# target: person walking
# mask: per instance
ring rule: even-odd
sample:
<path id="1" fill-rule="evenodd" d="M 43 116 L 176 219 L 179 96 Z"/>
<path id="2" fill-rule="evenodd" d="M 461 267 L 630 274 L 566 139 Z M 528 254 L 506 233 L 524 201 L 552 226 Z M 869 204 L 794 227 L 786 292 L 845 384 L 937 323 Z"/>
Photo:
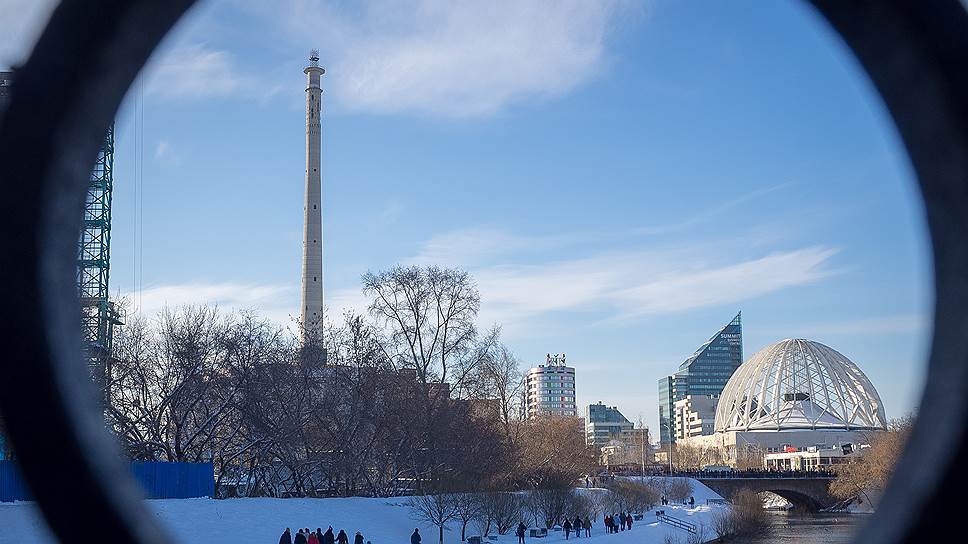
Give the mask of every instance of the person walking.
<path id="1" fill-rule="evenodd" d="M 308 544 L 307 538 L 303 531 L 303 529 L 299 529 L 299 530 L 295 536 L 294 540 L 294 544 Z"/>
<path id="2" fill-rule="evenodd" d="M 307 540 L 308 544 L 321 544 L 319 540 L 318 535 L 314 532 L 310 532 Z"/>
<path id="3" fill-rule="evenodd" d="M 336 538 L 337 543 L 340 544 L 348 544 L 348 536 L 343 529 L 341 529 L 338 534 Z"/>
<path id="4" fill-rule="evenodd" d="M 583 523 L 580 516 L 576 516 L 573 526 L 575 533 L 577 538 L 580 538 L 582 535 Z"/>
<path id="5" fill-rule="evenodd" d="M 323 540 L 323 531 L 318 526 L 315 532 L 317 539 L 320 544 L 322 544 Z"/>
<path id="6" fill-rule="evenodd" d="M 355 535 L 354 542 L 354 544 L 364 544 L 364 538 L 360 531 L 357 531 Z"/>
<path id="7" fill-rule="evenodd" d="M 611 515 L 605 515 L 604 519 L 603 517 L 604 524 L 606 528 L 606 533 L 608 534 L 612 532 L 612 520 L 610 516 Z"/>
<path id="8" fill-rule="evenodd" d="M 333 530 L 330 525 L 327 530 L 323 535 L 321 540 L 321 544 L 335 544 L 335 539 L 333 534 Z"/>
<path id="9" fill-rule="evenodd" d="M 585 531 L 585 535 L 586 537 L 590 537 L 591 535 L 590 531 L 591 527 L 591 522 L 587 514 L 583 522 L 583 527 Z"/>
<path id="10" fill-rule="evenodd" d="M 521 521 L 518 526 L 516 531 L 516 535 L 518 538 L 518 544 L 525 544 L 525 538 L 526 526 Z"/>
<path id="11" fill-rule="evenodd" d="M 278 544 L 292 544 L 292 538 L 290 528 L 287 527 L 281 536 Z"/>
<path id="12" fill-rule="evenodd" d="M 627 517 L 627 522 L 628 530 L 630 530 L 632 529 L 633 519 L 632 515 L 630 513 Z"/>
<path id="13" fill-rule="evenodd" d="M 569 520 L 566 519 L 562 527 L 564 528 L 566 539 L 567 541 L 569 538 L 570 531 L 572 527 L 572 525 Z"/>
<path id="14" fill-rule="evenodd" d="M 417 528 L 415 528 L 415 529 L 411 536 L 410 540 L 411 544 L 420 544 L 422 539 Z"/>

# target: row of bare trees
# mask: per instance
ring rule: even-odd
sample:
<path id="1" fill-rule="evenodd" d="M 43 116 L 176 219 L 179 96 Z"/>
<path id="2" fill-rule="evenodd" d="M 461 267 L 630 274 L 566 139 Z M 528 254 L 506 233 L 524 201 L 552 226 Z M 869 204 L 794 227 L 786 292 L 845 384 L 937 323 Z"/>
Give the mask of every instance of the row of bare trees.
<path id="1" fill-rule="evenodd" d="M 362 288 L 369 301 L 368 316 L 350 315 L 325 327 L 324 336 L 300 346 L 293 335 L 248 311 L 226 315 L 211 307 L 193 306 L 167 310 L 151 318 L 133 316 L 118 334 L 107 389 L 109 423 L 129 457 L 141 460 L 214 462 L 218 491 L 228 494 L 284 496 L 345 495 L 389 495 L 440 490 L 481 491 L 531 487 L 564 487 L 597 468 L 595 452 L 585 446 L 580 419 L 523 420 L 521 412 L 522 377 L 513 353 L 499 341 L 498 327 L 481 332 L 475 327 L 481 298 L 471 277 L 462 270 L 412 266 L 365 274 Z"/>
<path id="2" fill-rule="evenodd" d="M 645 512 L 658 504 L 663 496 L 675 500 L 684 499 L 692 493 L 691 483 L 685 478 L 654 478 L 646 481 L 615 480 L 605 489 L 590 489 L 578 490 L 569 486 L 543 487 L 523 492 L 449 493 L 438 491 L 412 497 L 407 501 L 414 519 L 438 527 L 438 541 L 443 543 L 443 532 L 448 525 L 458 523 L 461 528 L 461 541 L 465 540 L 469 527 L 474 527 L 480 535 L 487 536 L 492 529 L 503 536 L 520 523 L 550 528 L 576 517 L 596 522 L 606 514 L 622 512 Z"/>

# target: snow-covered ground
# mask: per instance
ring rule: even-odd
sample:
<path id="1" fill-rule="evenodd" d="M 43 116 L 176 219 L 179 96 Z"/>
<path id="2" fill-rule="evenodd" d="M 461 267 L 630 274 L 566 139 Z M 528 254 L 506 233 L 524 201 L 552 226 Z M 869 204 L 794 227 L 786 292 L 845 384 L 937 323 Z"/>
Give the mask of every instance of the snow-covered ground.
<path id="1" fill-rule="evenodd" d="M 398 544 L 407 542 L 414 528 L 419 527 L 424 544 L 437 544 L 437 529 L 430 525 L 414 521 L 404 498 L 382 499 L 372 498 L 286 499 L 253 498 L 220 500 L 204 499 L 174 499 L 145 501 L 178 542 L 204 542 L 208 544 L 276 544 L 282 531 L 289 526 L 294 534 L 301 527 L 344 529 L 351 541 L 358 530 L 373 544 Z M 0 503 L 0 543 L 41 542 L 53 541 L 34 504 L 22 503 Z M 613 534 L 606 534 L 600 518 L 594 524 L 591 538 L 582 538 L 578 542 L 609 544 L 662 544 L 666 534 L 673 535 L 685 543 L 686 532 L 658 523 L 654 511 L 645 514 L 644 521 L 635 522 L 632 530 Z M 716 536 L 710 527 L 712 513 L 725 507 L 718 505 L 706 505 L 706 499 L 721 497 L 697 481 L 693 481 L 696 506 L 659 506 L 668 514 L 698 525 L 706 525 L 706 541 Z M 557 544 L 565 539 L 561 532 L 549 532 L 549 536 L 542 539 L 527 539 L 529 544 Z M 450 529 L 444 533 L 444 544 L 460 544 L 460 526 L 452 523 Z M 516 538 L 511 534 L 498 537 L 496 544 L 516 544 Z M 469 526 L 468 536 L 476 532 Z"/>

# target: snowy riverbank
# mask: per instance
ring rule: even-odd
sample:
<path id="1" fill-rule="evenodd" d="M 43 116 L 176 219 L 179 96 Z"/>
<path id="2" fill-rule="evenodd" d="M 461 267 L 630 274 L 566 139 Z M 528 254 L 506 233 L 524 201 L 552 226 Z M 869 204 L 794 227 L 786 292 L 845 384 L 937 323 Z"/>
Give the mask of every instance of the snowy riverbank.
<path id="1" fill-rule="evenodd" d="M 254 498 L 218 500 L 209 499 L 151 500 L 145 502 L 177 541 L 213 544 L 276 544 L 284 527 L 291 527 L 294 534 L 299 527 L 344 529 L 351 538 L 358 529 L 371 544 L 396 544 L 407 542 L 414 527 L 419 527 L 425 544 L 437 544 L 437 531 L 433 526 L 415 522 L 404 498 L 383 499 L 378 498 L 283 499 Z M 0 544 L 53 540 L 33 503 L 0 503 Z M 621 544 L 662 544 L 667 534 L 675 536 L 685 543 L 686 532 L 657 522 L 655 514 L 652 510 L 629 531 L 606 535 L 600 519 L 594 525 L 591 538 L 581 538 L 578 542 Z M 693 480 L 696 508 L 680 506 L 658 507 L 668 514 L 695 524 L 706 526 L 705 540 L 711 540 L 716 536 L 711 528 L 712 515 L 725 507 L 718 505 L 706 505 L 706 499 L 720 497 L 701 483 Z M 460 544 L 460 526 L 453 523 L 444 536 L 444 544 Z M 528 539 L 529 544 L 557 544 L 566 540 L 560 532 L 553 532 L 545 539 Z M 495 544 L 516 544 L 516 538 L 511 534 L 499 536 Z"/>

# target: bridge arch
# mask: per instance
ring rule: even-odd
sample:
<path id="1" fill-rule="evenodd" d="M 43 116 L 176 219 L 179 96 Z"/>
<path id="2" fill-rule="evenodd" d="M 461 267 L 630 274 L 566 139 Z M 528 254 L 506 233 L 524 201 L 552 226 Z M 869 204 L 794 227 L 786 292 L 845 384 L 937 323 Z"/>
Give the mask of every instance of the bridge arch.
<path id="1" fill-rule="evenodd" d="M 838 499 L 831 495 L 828 488 L 831 478 L 701 478 L 699 481 L 726 499 L 731 500 L 736 493 L 743 489 L 747 489 L 756 493 L 770 492 L 780 496 L 794 504 L 815 511 L 833 506 L 838 503 Z"/>
<path id="2" fill-rule="evenodd" d="M 772 493 L 786 500 L 791 503 L 796 507 L 800 507 L 812 512 L 820 510 L 826 507 L 809 494 L 788 489 L 769 489 L 764 491 L 760 492 L 761 496 L 764 493 Z"/>

